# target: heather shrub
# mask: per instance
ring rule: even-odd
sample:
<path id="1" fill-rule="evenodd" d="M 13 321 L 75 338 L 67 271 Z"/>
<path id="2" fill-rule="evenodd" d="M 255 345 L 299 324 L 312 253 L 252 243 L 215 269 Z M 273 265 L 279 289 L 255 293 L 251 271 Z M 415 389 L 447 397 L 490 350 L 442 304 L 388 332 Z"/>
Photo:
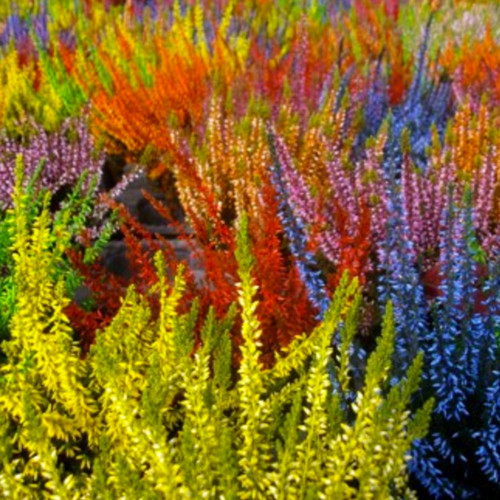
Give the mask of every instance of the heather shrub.
<path id="1" fill-rule="evenodd" d="M 389 386 L 394 337 L 393 312 L 389 302 L 380 339 L 367 364 L 364 382 L 357 388 L 352 384 L 348 353 L 356 327 L 360 296 L 358 281 L 343 277 L 320 325 L 312 333 L 296 338 L 270 369 L 264 369 L 260 361 L 261 328 L 255 312 L 258 305 L 252 273 L 254 259 L 250 250 L 246 216 L 241 217 L 237 249 L 239 284 L 238 302 L 220 319 L 211 310 L 203 320 L 199 338 L 193 334 L 199 316 L 196 300 L 185 315 L 177 311 L 185 286 L 181 267 L 172 286 L 167 283 L 164 260 L 159 253 L 155 259 L 159 282 L 144 295 L 131 287 L 111 324 L 98 333 L 97 339 L 88 356 L 82 358 L 64 309 L 69 302 L 63 275 L 54 272 L 60 265 L 69 230 L 51 219 L 47 198 L 32 221 L 18 181 L 13 212 L 15 231 L 12 244 L 14 311 L 9 323 L 9 339 L 4 341 L 0 398 L 1 454 L 0 482 L 3 493 L 12 498 L 60 497 L 153 498 L 321 498 L 413 497 L 408 487 L 407 463 L 411 442 L 424 436 L 432 404 L 430 400 L 411 417 L 409 402 L 418 385 L 423 359 L 419 354 L 399 384 Z M 229 332 L 236 317 L 241 316 L 241 360 L 237 368 L 232 367 Z M 147 295 L 158 295 L 161 308 L 152 312 Z M 332 348 L 332 332 L 338 332 L 341 342 Z"/>
<path id="2" fill-rule="evenodd" d="M 54 277 L 58 276 L 64 285 L 64 290 L 73 300 L 75 291 L 82 283 L 82 277 L 76 268 L 72 266 L 66 253 L 80 247 L 79 242 L 93 219 L 95 205 L 94 195 L 97 178 L 90 179 L 86 170 L 75 180 L 73 188 L 60 201 L 59 207 L 53 210 L 50 206 L 51 193 L 39 185 L 39 179 L 42 174 L 42 164 L 29 176 L 24 175 L 26 169 L 22 155 L 17 155 L 13 167 L 15 180 L 11 194 L 12 200 L 17 200 L 17 205 L 0 213 L 0 339 L 5 339 L 10 336 L 8 324 L 15 309 L 17 289 L 15 277 L 15 242 L 20 235 L 18 231 L 23 230 L 25 235 L 32 228 L 42 207 L 47 211 L 52 222 L 52 234 L 46 250 L 58 256 L 53 259 L 54 265 L 50 267 L 50 276 Z M 86 246 L 82 256 L 89 265 L 94 262 L 114 230 L 113 216 L 107 220 L 103 221 L 96 227 L 96 234 L 87 238 Z M 23 221 L 22 229 L 15 221 Z"/>
<path id="3" fill-rule="evenodd" d="M 10 207 L 13 188 L 18 206 L 0 217 L 0 337 L 6 340 L 2 362 L 10 375 L 20 363 L 36 408 L 5 403 L 6 452 L 13 465 L 3 477 L 51 496 L 98 496 L 104 483 L 110 496 L 180 496 L 377 497 L 406 496 L 402 433 L 388 470 L 380 471 L 379 445 L 356 426 L 393 425 L 384 411 L 368 425 L 362 409 L 371 399 L 370 372 L 393 336 L 390 376 L 381 361 L 375 414 L 399 396 L 421 363 L 423 381 L 406 401 L 411 412 L 432 396 L 436 399 L 427 435 L 413 440 L 406 465 L 418 495 L 440 498 L 497 498 L 500 490 L 500 176 L 499 161 L 500 35 L 496 2 L 387 0 L 291 1 L 175 0 L 20 0 L 0 6 L 0 210 Z M 94 146 L 145 172 L 176 206 L 165 207 L 150 195 L 144 196 L 166 223 L 150 230 L 121 208 L 117 246 L 125 251 L 131 278 L 116 275 L 99 262 L 100 250 L 113 231 L 102 197 L 93 213 L 83 189 L 95 186 L 83 170 L 99 175 L 102 161 Z M 25 331 L 52 337 L 54 357 L 28 343 Z M 15 157 L 22 153 L 31 182 L 15 188 Z M 44 254 L 51 265 L 41 278 L 25 270 Z M 32 445 L 27 414 L 45 424 Z M 31 261 L 19 259 L 35 249 L 35 240 L 46 244 Z M 184 271 L 175 249 L 190 248 Z M 78 187 L 58 211 L 61 200 L 74 182 Z M 400 420 L 409 445 L 413 426 Z M 85 291 L 86 301 L 76 300 L 76 286 Z M 49 217 L 44 190 L 52 191 Z"/>
<path id="4" fill-rule="evenodd" d="M 26 174 L 27 178 L 32 177 L 37 168 L 41 170 L 34 180 L 35 187 L 48 189 L 51 193 L 55 194 L 59 191 L 70 191 L 82 175 L 87 172 L 85 187 L 89 188 L 93 177 L 100 178 L 102 165 L 104 161 L 104 154 L 95 148 L 94 141 L 87 128 L 85 118 L 68 119 L 63 122 L 56 132 L 48 132 L 36 124 L 29 134 L 18 138 L 8 137 L 5 133 L 0 139 L 0 210 L 10 206 L 12 193 L 15 181 L 15 164 L 18 154 L 23 156 Z"/>

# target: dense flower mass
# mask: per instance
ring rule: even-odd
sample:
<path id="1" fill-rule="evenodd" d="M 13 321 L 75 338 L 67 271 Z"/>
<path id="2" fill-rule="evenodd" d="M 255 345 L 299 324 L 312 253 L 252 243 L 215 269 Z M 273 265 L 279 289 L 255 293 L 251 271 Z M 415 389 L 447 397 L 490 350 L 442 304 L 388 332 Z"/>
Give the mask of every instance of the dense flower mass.
<path id="1" fill-rule="evenodd" d="M 59 131 L 50 133 L 45 131 L 40 125 L 36 125 L 30 136 L 23 138 L 12 138 L 5 136 L 0 139 L 0 205 L 4 208 L 11 206 L 13 189 L 15 181 L 15 166 L 18 155 L 22 156 L 24 162 L 26 174 L 32 176 L 37 172 L 38 179 L 37 184 L 39 188 L 44 188 L 56 194 L 61 188 L 71 188 L 86 171 L 87 175 L 87 187 L 94 176 L 97 183 L 100 178 L 104 155 L 96 151 L 94 147 L 94 139 L 90 134 L 83 119 L 73 120 L 67 119 L 61 124 Z"/>
<path id="2" fill-rule="evenodd" d="M 0 493 L 11 498 L 307 498 L 495 498 L 500 496 L 500 12 L 494 1 L 442 0 L 258 0 L 19 0 L 0 4 L 0 340 Z M 126 192 L 129 180 L 145 177 L 146 192 Z M 119 266 L 109 264 L 112 253 L 117 251 Z"/>

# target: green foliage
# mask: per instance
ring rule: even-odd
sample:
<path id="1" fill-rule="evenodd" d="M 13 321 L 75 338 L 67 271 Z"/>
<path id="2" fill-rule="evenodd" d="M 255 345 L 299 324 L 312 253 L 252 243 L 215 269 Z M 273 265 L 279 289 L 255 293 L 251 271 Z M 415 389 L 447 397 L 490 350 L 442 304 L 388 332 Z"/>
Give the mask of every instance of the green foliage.
<path id="1" fill-rule="evenodd" d="M 59 210 L 52 215 L 48 214 L 49 194 L 42 192 L 38 193 L 35 186 L 44 166 L 42 161 L 25 186 L 23 181 L 24 177 L 23 157 L 19 155 L 17 159 L 15 188 L 13 194 L 16 207 L 0 214 L 0 341 L 9 337 L 9 323 L 14 312 L 18 295 L 22 291 L 16 287 L 15 272 L 19 248 L 26 248 L 30 243 L 28 235 L 37 228 L 40 221 L 39 211 L 45 206 L 46 219 L 50 219 L 50 235 L 45 242 L 47 246 L 46 251 L 51 254 L 51 265 L 48 271 L 52 279 L 59 280 L 64 284 L 66 294 L 71 297 L 75 289 L 80 284 L 80 276 L 64 257 L 66 251 L 75 244 L 75 239 L 87 225 L 94 209 L 92 196 L 95 190 L 95 178 L 87 189 L 83 188 L 86 176 L 85 172 L 81 177 L 67 198 L 63 201 Z M 109 220 L 102 225 L 101 234 L 86 250 L 85 258 L 88 263 L 94 260 L 111 236 L 116 218 L 113 213 Z M 37 272 L 36 264 L 32 272 Z"/>
<path id="2" fill-rule="evenodd" d="M 350 385 L 347 353 L 354 331 L 360 299 L 358 283 L 343 278 L 322 323 L 310 335 L 298 337 L 268 370 L 260 362 L 260 325 L 257 315 L 256 287 L 252 277 L 253 263 L 245 216 L 241 217 L 237 256 L 240 282 L 239 301 L 221 319 L 211 310 L 201 319 L 196 300 L 187 313 L 179 313 L 179 307 L 186 284 L 180 267 L 171 287 L 167 281 L 164 263 L 159 253 L 155 259 L 158 281 L 148 294 L 159 298 L 160 311 L 152 311 L 148 295 L 141 295 L 131 286 L 114 320 L 100 333 L 87 358 L 81 356 L 64 310 L 69 301 L 63 273 L 53 271 L 61 266 L 74 217 L 62 214 L 51 220 L 47 197 L 33 222 L 28 219 L 27 199 L 18 177 L 12 220 L 11 245 L 15 309 L 9 323 L 10 338 L 1 344 L 6 359 L 0 366 L 0 489 L 7 498 L 267 498 L 400 498 L 413 496 L 407 485 L 406 464 L 412 440 L 424 436 L 432 403 L 427 403 L 412 420 L 407 405 L 417 387 L 423 360 L 418 356 L 404 381 L 386 391 L 394 337 L 392 307 L 388 306 L 382 338 L 368 362 L 365 384 L 350 409 L 341 405 L 344 395 L 333 392 L 332 376 L 341 381 L 342 391 Z M 240 366 L 233 368 L 230 333 L 241 324 Z M 338 361 L 333 362 L 332 332 L 340 330 L 343 339 Z"/>

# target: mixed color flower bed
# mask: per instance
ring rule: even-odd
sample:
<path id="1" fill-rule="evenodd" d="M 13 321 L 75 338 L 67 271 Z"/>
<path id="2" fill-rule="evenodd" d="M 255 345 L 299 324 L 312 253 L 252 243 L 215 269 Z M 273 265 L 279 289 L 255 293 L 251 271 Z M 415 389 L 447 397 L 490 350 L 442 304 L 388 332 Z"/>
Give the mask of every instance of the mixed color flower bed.
<path id="1" fill-rule="evenodd" d="M 500 498 L 500 10 L 496 1 L 452 0 L 19 0 L 0 3 L 0 493 L 7 498 L 164 498 L 277 499 Z M 144 191 L 141 203 L 156 219 L 152 227 L 121 203 L 128 184 L 142 174 L 163 199 Z M 115 272 L 102 256 L 117 240 L 126 250 L 127 272 Z M 189 249 L 189 259 L 175 251 L 179 240 Z"/>

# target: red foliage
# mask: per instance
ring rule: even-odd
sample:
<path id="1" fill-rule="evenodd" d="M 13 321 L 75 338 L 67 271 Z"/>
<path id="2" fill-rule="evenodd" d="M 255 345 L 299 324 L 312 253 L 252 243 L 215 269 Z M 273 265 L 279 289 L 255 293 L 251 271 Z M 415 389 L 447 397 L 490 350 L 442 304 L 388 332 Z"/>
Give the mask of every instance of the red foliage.
<path id="1" fill-rule="evenodd" d="M 314 324 L 315 311 L 310 303 L 291 256 L 285 253 L 281 240 L 283 231 L 276 213 L 278 209 L 274 191 L 269 185 L 263 191 L 262 217 L 252 222 L 250 227 L 252 247 L 256 260 L 254 278 L 259 290 L 259 300 L 258 315 L 263 329 L 262 342 L 262 362 L 267 366 L 272 364 L 276 351 L 285 346 L 298 334 L 309 331 Z M 96 330 L 104 328 L 116 314 L 128 286 L 132 284 L 145 295 L 158 280 L 152 258 L 155 252 L 162 251 L 168 268 L 167 275 L 172 279 L 181 261 L 176 255 L 172 244 L 160 236 L 149 232 L 121 206 L 115 205 L 121 217 L 121 229 L 126 247 L 130 278 L 119 277 L 106 270 L 100 261 L 87 266 L 83 261 L 83 251 L 69 251 L 70 261 L 83 278 L 84 286 L 88 289 L 95 304 L 94 309 L 88 310 L 74 303 L 66 309 L 85 353 L 94 340 Z M 180 238 L 189 243 L 193 258 L 198 261 L 204 278 L 196 280 L 193 270 L 186 265 L 185 277 L 187 284 L 187 290 L 179 312 L 185 312 L 196 296 L 200 302 L 200 318 L 204 316 L 212 305 L 218 317 L 222 317 L 237 298 L 238 269 L 235 257 L 236 239 L 236 229 L 231 228 L 218 217 L 203 219 L 192 214 L 194 234 L 190 234 L 180 223 L 173 223 L 180 232 Z M 169 209 L 145 193 L 146 198 L 161 215 L 171 221 Z M 233 340 L 236 348 L 241 342 L 238 325 L 234 328 Z M 153 312 L 158 310 L 157 296 L 148 295 Z M 235 349 L 235 363 L 239 358 L 238 349 Z M 211 203 L 209 199 L 206 205 L 210 208 Z"/>
<path id="2" fill-rule="evenodd" d="M 89 310 L 74 302 L 68 306 L 65 310 L 82 348 L 83 353 L 86 353 L 94 341 L 97 329 L 105 328 L 116 314 L 119 308 L 126 289 L 126 281 L 107 271 L 98 261 L 91 265 L 83 263 L 83 251 L 72 250 L 67 253 L 71 263 L 83 278 L 82 286 L 88 290 L 96 307 Z"/>
<path id="3" fill-rule="evenodd" d="M 333 282 L 335 286 L 339 283 L 341 277 L 346 270 L 351 277 L 357 277 L 362 285 L 365 283 L 369 264 L 369 256 L 371 248 L 370 233 L 370 213 L 368 205 L 362 202 L 361 210 L 358 227 L 354 236 L 350 236 L 350 223 L 348 213 L 337 204 L 335 210 L 337 222 L 337 228 L 341 236 L 341 251 L 338 268 L 337 268 Z"/>
<path id="4" fill-rule="evenodd" d="M 274 190 L 268 185 L 263 188 L 263 204 L 265 208 L 259 225 L 255 220 L 250 226 L 251 234 L 254 235 L 253 252 L 256 259 L 255 273 L 254 277 L 259 287 L 259 296 L 260 304 L 257 312 L 263 328 L 263 350 L 266 357 L 265 361 L 269 364 L 273 362 L 275 352 L 279 351 L 280 347 L 286 346 L 295 336 L 311 330 L 315 323 L 314 317 L 316 312 L 308 298 L 306 289 L 298 273 L 296 265 L 290 256 L 285 256 L 281 239 L 283 233 L 283 229 L 277 216 L 278 204 Z"/>
<path id="5" fill-rule="evenodd" d="M 443 276 L 440 265 L 441 264 L 437 263 L 436 264 L 424 272 L 421 277 L 424 288 L 424 292 L 427 298 L 432 299 L 443 296 L 442 284 L 443 280 Z M 473 312 L 483 315 L 488 313 L 488 309 L 484 304 L 487 297 L 484 293 L 477 289 L 474 298 Z M 488 276 L 488 270 L 486 266 L 480 266 L 477 271 L 477 280 L 483 279 Z M 461 305 L 464 309 L 469 306 L 465 303 Z"/>

